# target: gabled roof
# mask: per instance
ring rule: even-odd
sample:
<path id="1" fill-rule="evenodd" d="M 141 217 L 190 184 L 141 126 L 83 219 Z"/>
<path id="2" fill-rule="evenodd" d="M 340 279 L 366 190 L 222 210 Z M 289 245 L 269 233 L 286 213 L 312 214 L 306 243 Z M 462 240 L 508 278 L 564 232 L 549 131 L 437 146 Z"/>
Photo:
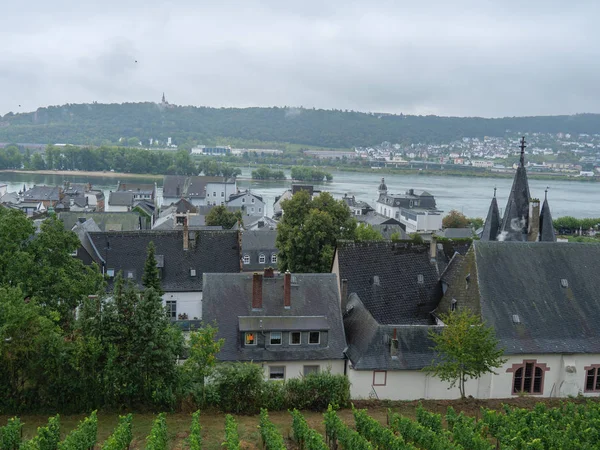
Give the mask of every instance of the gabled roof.
<path id="1" fill-rule="evenodd" d="M 168 175 L 163 178 L 163 197 L 172 198 L 176 197 L 199 198 L 204 198 L 206 194 L 206 186 L 210 183 L 218 183 L 231 184 L 235 183 L 235 179 L 222 177 L 208 176 L 189 176 L 191 177 Z"/>
<path id="2" fill-rule="evenodd" d="M 183 250 L 183 231 L 153 231 L 89 233 L 94 244 L 106 262 L 105 268 L 123 272 L 125 279 L 127 270 L 133 272 L 133 281 L 140 285 L 146 258 L 148 243 L 154 242 L 157 257 L 162 254 L 164 265 L 162 272 L 161 284 L 164 292 L 202 291 L 202 274 L 206 272 L 240 272 L 240 252 L 237 232 L 225 231 L 197 231 L 189 232 L 189 250 Z M 196 276 L 190 276 L 190 269 L 196 269 Z"/>
<path id="3" fill-rule="evenodd" d="M 399 234 L 401 240 L 405 240 L 407 237 L 405 230 L 401 225 L 393 224 L 381 224 L 377 225 L 371 225 L 372 228 L 380 233 L 385 240 L 391 240 L 393 234 Z"/>
<path id="4" fill-rule="evenodd" d="M 452 298 L 457 299 L 457 306 L 471 309 L 480 314 L 483 320 L 494 329 L 501 345 L 507 354 L 572 353 L 598 353 L 600 349 L 600 280 L 598 274 L 600 267 L 600 245 L 584 243 L 524 242 L 487 242 L 475 241 L 471 250 L 462 261 L 462 270 L 457 271 L 438 310 L 442 312 L 447 311 Z M 469 274 L 469 283 L 465 281 Z"/>
<path id="5" fill-rule="evenodd" d="M 540 214 L 540 241 L 547 242 L 556 242 L 556 237 L 552 217 L 548 203 L 547 198 L 546 198 L 542 206 Z"/>
<path id="6" fill-rule="evenodd" d="M 243 192 L 239 192 L 235 194 L 230 195 L 228 201 L 232 201 L 238 198 L 246 196 L 246 195 L 251 196 L 261 201 L 262 202 L 263 201 L 263 197 L 253 193 L 249 191 L 245 191 Z"/>
<path id="7" fill-rule="evenodd" d="M 401 224 L 399 220 L 381 215 L 374 211 L 370 211 L 366 214 L 362 215 L 354 216 L 357 221 L 366 223 L 372 225 L 381 225 L 385 224 L 390 225 L 400 225 L 405 231 L 405 225 Z"/>
<path id="8" fill-rule="evenodd" d="M 439 232 L 435 232 L 439 236 L 448 239 L 465 239 L 473 237 L 473 230 L 468 227 L 466 228 L 447 228 Z"/>
<path id="9" fill-rule="evenodd" d="M 123 183 L 119 182 L 117 187 L 117 191 L 122 192 L 141 192 L 150 194 L 155 192 L 156 186 L 152 183 Z"/>
<path id="10" fill-rule="evenodd" d="M 276 250 L 275 244 L 278 231 L 274 230 L 254 231 L 251 230 L 242 232 L 242 251 L 252 251 L 257 250 L 272 249 Z"/>
<path id="11" fill-rule="evenodd" d="M 417 325 L 380 325 L 373 318 L 356 294 L 352 294 L 349 299 L 343 315 L 344 324 L 348 345 L 346 353 L 354 370 L 419 370 L 431 364 L 434 354 L 433 348 L 434 344 L 429 337 L 429 330 L 440 330 L 439 326 Z M 394 333 L 398 342 L 398 350 L 394 359 L 391 352 L 391 346 Z"/>
<path id="12" fill-rule="evenodd" d="M 498 206 L 495 194 L 491 202 L 485 222 L 482 235 L 481 236 L 481 241 L 491 241 L 496 240 L 500 229 L 501 220 Z"/>
<path id="13" fill-rule="evenodd" d="M 291 287 L 291 306 L 288 310 L 283 305 L 284 280 L 282 275 L 262 279 L 262 309 L 256 311 L 252 308 L 253 274 L 239 274 L 205 273 L 204 278 L 203 303 L 203 320 L 207 323 L 216 322 L 218 329 L 217 338 L 224 338 L 225 342 L 217 358 L 223 361 L 278 361 L 344 359 L 343 352 L 346 346 L 339 302 L 339 294 L 337 280 L 335 274 L 293 274 L 294 280 Z M 314 326 L 323 329 L 323 321 L 328 327 L 328 336 L 327 345 L 319 346 L 308 346 L 304 345 L 291 347 L 284 342 L 281 346 L 264 348 L 259 345 L 251 347 L 241 347 L 240 324 L 252 323 L 252 318 L 272 321 L 270 328 L 275 330 L 286 331 L 290 330 L 290 319 L 294 317 L 297 324 L 305 323 L 304 328 Z"/>
<path id="14" fill-rule="evenodd" d="M 108 204 L 112 206 L 133 206 L 133 192 L 115 191 L 117 192 L 110 192 L 109 197 Z"/>
<path id="15" fill-rule="evenodd" d="M 62 212 L 58 214 L 58 218 L 63 221 L 66 230 L 71 230 L 79 222 L 89 219 L 93 219 L 94 223 L 99 227 L 99 231 L 134 231 L 140 229 L 140 217 L 138 213 L 134 212 Z"/>
<path id="16" fill-rule="evenodd" d="M 36 185 L 26 191 L 23 195 L 23 201 L 59 201 L 60 199 L 61 188 L 57 186 L 38 186 Z"/>
<path id="17" fill-rule="evenodd" d="M 441 294 L 438 290 L 439 269 L 436 261 L 430 262 L 429 245 L 417 244 L 410 242 L 365 242 L 339 241 L 336 252 L 340 280 L 347 279 L 347 294 L 356 293 L 377 322 L 381 324 L 430 324 L 432 320 L 429 313 L 436 308 Z M 446 262 L 442 252 L 441 258 Z"/>

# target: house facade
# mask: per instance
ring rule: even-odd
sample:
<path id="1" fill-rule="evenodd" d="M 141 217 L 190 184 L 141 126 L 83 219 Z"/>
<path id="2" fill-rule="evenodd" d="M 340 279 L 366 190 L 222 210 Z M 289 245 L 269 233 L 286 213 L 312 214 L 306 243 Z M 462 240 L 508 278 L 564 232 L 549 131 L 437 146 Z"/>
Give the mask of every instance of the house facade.
<path id="1" fill-rule="evenodd" d="M 146 200 L 155 203 L 156 199 L 157 188 L 156 183 L 123 183 L 119 181 L 117 187 L 117 192 L 128 192 L 132 193 L 134 203 L 139 201 Z"/>
<path id="2" fill-rule="evenodd" d="M 195 206 L 212 205 L 225 205 L 230 196 L 237 193 L 237 187 L 235 178 L 231 178 L 207 176 L 175 176 L 169 175 L 164 177 L 163 182 L 163 205 L 167 206 L 183 198 L 187 200 Z"/>
<path id="3" fill-rule="evenodd" d="M 252 193 L 247 190 L 245 192 L 241 192 L 231 195 L 227 202 L 227 206 L 237 207 L 242 208 L 244 215 L 251 216 L 262 216 L 265 212 L 265 204 L 262 197 Z"/>
<path id="4" fill-rule="evenodd" d="M 278 250 L 276 246 L 276 242 L 277 230 L 263 229 L 265 230 L 246 230 L 242 232 L 242 269 L 244 272 L 255 271 L 262 271 L 267 268 L 277 268 L 277 258 Z"/>
<path id="5" fill-rule="evenodd" d="M 378 189 L 379 196 L 376 205 L 376 212 L 383 216 L 396 219 L 406 227 L 406 233 L 425 233 L 440 230 L 442 229 L 442 213 L 444 212 L 437 209 L 435 199 L 432 194 L 425 191 L 421 191 L 410 189 L 404 194 L 389 194 L 383 177 Z"/>
<path id="6" fill-rule="evenodd" d="M 266 380 L 285 380 L 316 372 L 328 370 L 335 374 L 344 374 L 344 350 L 346 345 L 339 303 L 339 294 L 335 274 L 292 274 L 288 273 L 276 275 L 270 270 L 263 273 L 239 274 L 205 273 L 204 278 L 204 321 L 217 323 L 218 331 L 217 338 L 225 338 L 224 344 L 217 357 L 219 361 L 234 361 L 251 362 L 262 365 Z"/>

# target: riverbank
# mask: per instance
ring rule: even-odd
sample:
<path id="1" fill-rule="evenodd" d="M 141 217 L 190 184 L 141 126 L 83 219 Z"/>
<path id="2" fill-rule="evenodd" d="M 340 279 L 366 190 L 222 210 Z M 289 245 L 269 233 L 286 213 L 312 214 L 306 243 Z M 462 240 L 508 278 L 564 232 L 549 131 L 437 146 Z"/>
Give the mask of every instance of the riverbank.
<path id="1" fill-rule="evenodd" d="M 149 178 L 162 179 L 165 175 L 149 174 L 141 174 L 127 173 L 108 171 L 80 171 L 58 170 L 26 170 L 2 169 L 0 173 L 30 174 L 47 175 L 78 176 L 93 177 L 116 178 L 143 178 L 147 179 Z"/>

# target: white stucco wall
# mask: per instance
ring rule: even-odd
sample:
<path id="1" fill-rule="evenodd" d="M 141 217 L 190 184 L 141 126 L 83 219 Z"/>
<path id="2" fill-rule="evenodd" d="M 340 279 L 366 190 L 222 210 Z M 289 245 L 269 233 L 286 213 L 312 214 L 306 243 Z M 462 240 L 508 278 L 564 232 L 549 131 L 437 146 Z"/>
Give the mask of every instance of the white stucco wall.
<path id="1" fill-rule="evenodd" d="M 543 393 L 530 395 L 536 397 L 564 397 L 582 395 L 588 397 L 599 397 L 600 392 L 585 392 L 586 374 L 585 367 L 600 363 L 600 354 L 548 355 L 526 355 L 510 356 L 504 365 L 496 370 L 497 375 L 487 374 L 477 380 L 469 380 L 466 384 L 466 394 L 480 399 L 497 398 L 509 398 L 519 396 L 512 393 L 513 381 L 513 372 L 506 372 L 515 364 L 522 364 L 524 360 L 534 360 L 539 364 L 545 364 L 549 370 L 544 372 Z M 387 371 L 385 386 L 373 386 L 373 370 L 354 370 L 349 366 L 347 374 L 351 383 L 351 398 L 356 399 L 376 398 L 394 400 L 438 399 L 452 399 L 461 397 L 457 388 L 448 389 L 449 384 L 420 371 Z"/>
<path id="2" fill-rule="evenodd" d="M 265 203 L 261 201 L 252 195 L 248 193 L 244 195 L 228 202 L 227 201 L 227 206 L 238 207 L 245 207 L 245 215 L 261 215 L 265 213 Z M 254 203 L 251 202 L 254 198 Z"/>
<path id="3" fill-rule="evenodd" d="M 164 306 L 166 306 L 166 301 L 176 300 L 177 304 L 177 315 L 187 313 L 189 319 L 194 319 L 195 317 L 199 320 L 202 320 L 202 292 L 166 292 L 162 297 Z"/>
<path id="4" fill-rule="evenodd" d="M 269 380 L 270 366 L 285 366 L 285 379 L 296 378 L 303 375 L 303 369 L 305 365 L 318 365 L 320 372 L 330 370 L 332 374 L 343 374 L 345 362 L 344 360 L 305 360 L 303 361 L 292 361 L 264 362 L 260 363 L 263 368 L 265 379 Z"/>

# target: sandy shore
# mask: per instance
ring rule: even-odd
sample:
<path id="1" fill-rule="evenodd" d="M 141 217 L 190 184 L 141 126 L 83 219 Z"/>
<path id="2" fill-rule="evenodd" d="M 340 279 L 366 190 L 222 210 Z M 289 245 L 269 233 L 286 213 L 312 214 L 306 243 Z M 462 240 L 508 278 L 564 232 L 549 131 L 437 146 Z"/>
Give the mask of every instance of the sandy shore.
<path id="1" fill-rule="evenodd" d="M 21 170 L 5 169 L 0 171 L 0 173 L 38 174 L 45 175 L 62 175 L 95 177 L 126 178 L 152 178 L 161 179 L 165 175 L 147 174 L 139 174 L 104 171 L 78 171 L 56 170 Z"/>

